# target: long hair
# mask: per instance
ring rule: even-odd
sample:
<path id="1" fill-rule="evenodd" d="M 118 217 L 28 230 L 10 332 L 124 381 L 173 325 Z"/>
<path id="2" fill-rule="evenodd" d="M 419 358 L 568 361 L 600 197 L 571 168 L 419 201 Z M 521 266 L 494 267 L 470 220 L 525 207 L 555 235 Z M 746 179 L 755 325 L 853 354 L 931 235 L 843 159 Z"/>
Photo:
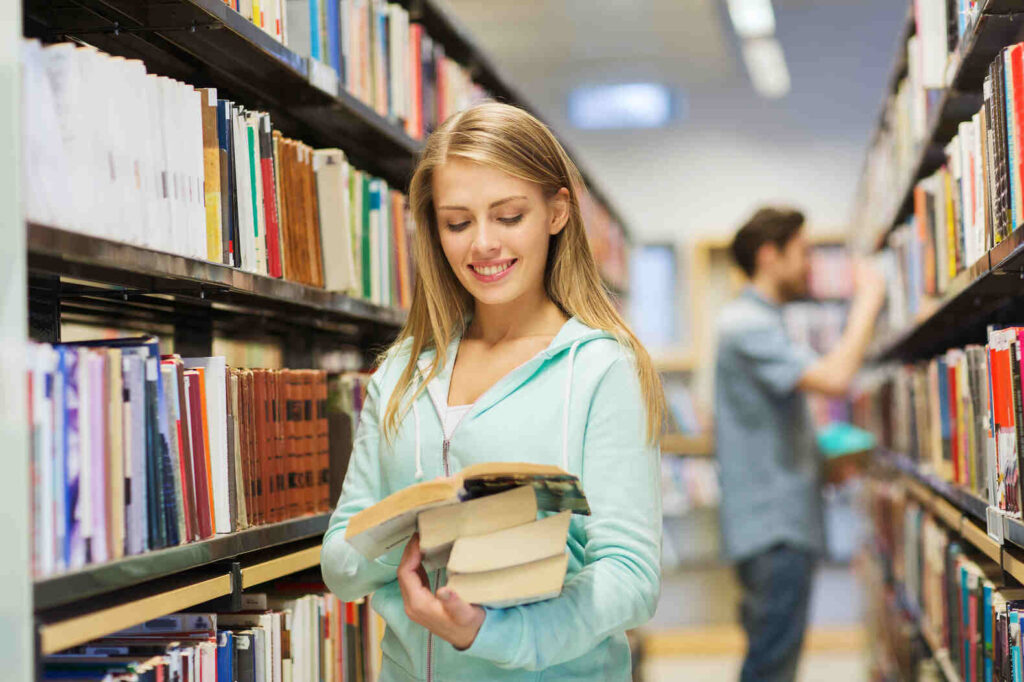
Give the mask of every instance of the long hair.
<path id="1" fill-rule="evenodd" d="M 575 316 L 590 328 L 606 330 L 632 351 L 646 407 L 648 440 L 652 445 L 659 441 L 666 408 L 660 379 L 646 350 L 616 310 L 600 278 L 585 232 L 579 199 L 584 183 L 578 170 L 549 129 L 531 114 L 510 105 L 487 101 L 452 116 L 429 136 L 411 181 L 409 201 L 416 229 L 413 248 L 417 271 L 410 312 L 393 348 L 410 341 L 410 355 L 396 386 L 389 399 L 382 422 L 386 439 L 395 434 L 400 417 L 446 364 L 448 347 L 473 307 L 473 299 L 454 274 L 442 250 L 432 196 L 432 178 L 434 169 L 455 157 L 483 164 L 541 186 L 545 196 L 553 196 L 564 186 L 570 193 L 569 217 L 564 229 L 551 237 L 544 282 L 547 295 L 567 316 Z M 424 381 L 413 387 L 418 357 L 426 349 L 435 349 L 435 355 Z"/>

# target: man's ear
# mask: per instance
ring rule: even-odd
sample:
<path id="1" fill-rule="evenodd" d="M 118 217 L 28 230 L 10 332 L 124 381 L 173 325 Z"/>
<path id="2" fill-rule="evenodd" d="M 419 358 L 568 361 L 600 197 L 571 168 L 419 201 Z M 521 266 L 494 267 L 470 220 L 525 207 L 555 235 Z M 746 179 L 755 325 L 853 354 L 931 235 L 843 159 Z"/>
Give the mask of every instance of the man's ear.
<path id="1" fill-rule="evenodd" d="M 777 245 L 772 242 L 764 242 L 758 249 L 755 255 L 755 272 L 761 271 L 765 267 L 774 262 L 781 256 L 780 251 Z"/>
<path id="2" fill-rule="evenodd" d="M 549 225 L 549 233 L 552 235 L 558 234 L 564 228 L 568 221 L 570 212 L 570 195 L 568 189 L 563 187 L 555 194 L 548 201 L 551 218 Z"/>

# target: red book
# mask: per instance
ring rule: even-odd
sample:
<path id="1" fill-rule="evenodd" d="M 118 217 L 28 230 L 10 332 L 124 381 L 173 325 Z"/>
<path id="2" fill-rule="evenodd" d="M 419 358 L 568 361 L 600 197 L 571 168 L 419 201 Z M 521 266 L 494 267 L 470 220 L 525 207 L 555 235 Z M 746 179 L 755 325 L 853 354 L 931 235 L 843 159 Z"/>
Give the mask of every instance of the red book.
<path id="1" fill-rule="evenodd" d="M 281 253 L 281 247 L 280 228 L 277 209 L 276 188 L 273 152 L 273 140 L 269 114 L 261 114 L 260 119 L 259 143 L 264 207 L 265 213 L 268 271 L 270 276 L 279 278 L 283 276 Z"/>
<path id="2" fill-rule="evenodd" d="M 1021 145 L 1024 140 L 1024 63 L 1022 63 L 1024 44 L 1017 44 L 1010 48 L 1010 57 L 1012 73 L 1013 91 L 1013 105 L 1015 113 L 1017 128 L 1016 132 L 1017 160 L 1022 186 L 1024 186 L 1024 153 L 1022 153 Z M 1018 225 L 1013 225 L 1010 229 L 1015 229 Z M 1021 217 L 1017 216 L 1019 222 Z"/>
<path id="3" fill-rule="evenodd" d="M 162 366 L 171 366 L 174 370 L 174 380 L 176 381 L 178 401 L 177 412 L 178 417 L 172 427 L 176 429 L 178 437 L 178 455 L 181 474 L 181 497 L 186 529 L 184 541 L 190 542 L 199 538 L 199 527 L 196 509 L 190 432 L 188 428 L 188 417 L 183 364 L 180 358 L 164 357 L 161 361 Z"/>
<path id="4" fill-rule="evenodd" d="M 423 139 L 423 101 L 422 78 L 422 25 L 413 22 L 409 27 L 410 51 L 412 81 L 411 82 L 413 103 L 409 118 L 410 122 L 408 128 L 410 136 L 416 139 Z"/>
<path id="5" fill-rule="evenodd" d="M 953 480 L 958 483 L 962 482 L 962 458 L 960 450 L 960 434 L 958 426 L 958 399 L 956 366 L 947 355 L 947 364 L 946 368 L 948 385 L 947 396 L 949 407 L 951 457 L 953 469 Z"/>
<path id="6" fill-rule="evenodd" d="M 186 388 L 188 420 L 193 458 L 193 467 L 200 537 L 205 538 L 214 536 L 212 508 L 210 504 L 210 492 L 208 482 L 208 471 L 204 437 L 204 415 L 201 402 L 200 379 L 199 370 L 184 370 L 184 380 Z"/>

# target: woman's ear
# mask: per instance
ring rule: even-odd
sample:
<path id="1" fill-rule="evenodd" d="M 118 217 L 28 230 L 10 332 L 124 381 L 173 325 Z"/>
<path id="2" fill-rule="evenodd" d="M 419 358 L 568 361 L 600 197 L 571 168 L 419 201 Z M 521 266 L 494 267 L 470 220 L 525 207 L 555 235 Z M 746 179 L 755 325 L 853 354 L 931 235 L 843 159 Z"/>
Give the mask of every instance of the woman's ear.
<path id="1" fill-rule="evenodd" d="M 570 195 L 568 189 L 563 187 L 554 195 L 548 201 L 551 219 L 549 225 L 549 234 L 556 235 L 564 228 L 568 221 L 570 210 Z"/>

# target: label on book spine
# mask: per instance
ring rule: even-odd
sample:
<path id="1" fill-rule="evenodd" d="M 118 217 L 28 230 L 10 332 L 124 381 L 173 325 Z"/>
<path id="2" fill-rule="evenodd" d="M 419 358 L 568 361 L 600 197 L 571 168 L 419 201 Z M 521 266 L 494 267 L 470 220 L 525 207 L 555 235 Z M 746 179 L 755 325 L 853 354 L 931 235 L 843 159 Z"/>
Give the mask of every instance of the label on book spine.
<path id="1" fill-rule="evenodd" d="M 997 507 L 989 506 L 986 510 L 986 517 L 987 535 L 995 542 L 1000 545 L 1004 545 L 1004 528 L 1003 515 Z"/>

